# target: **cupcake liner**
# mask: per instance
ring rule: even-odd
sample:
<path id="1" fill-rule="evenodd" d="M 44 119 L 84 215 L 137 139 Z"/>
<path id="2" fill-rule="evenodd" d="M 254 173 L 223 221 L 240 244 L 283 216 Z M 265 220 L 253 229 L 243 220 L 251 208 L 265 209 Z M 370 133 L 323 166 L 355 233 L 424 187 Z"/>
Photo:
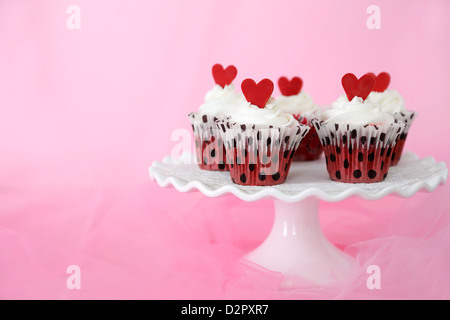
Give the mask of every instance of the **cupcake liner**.
<path id="1" fill-rule="evenodd" d="M 315 128 L 312 124 L 310 120 L 317 118 L 319 114 L 316 112 L 312 113 L 308 113 L 301 115 L 293 115 L 299 122 L 299 123 L 304 124 L 310 127 L 310 129 L 306 136 L 303 138 L 293 158 L 293 161 L 313 161 L 319 159 L 323 152 L 323 148 L 321 144 Z"/>
<path id="2" fill-rule="evenodd" d="M 204 170 L 219 171 L 225 171 L 229 169 L 225 161 L 225 148 L 221 136 L 218 132 L 216 125 L 216 121 L 218 121 L 221 117 L 197 113 L 190 113 L 188 116 L 191 122 L 194 135 L 195 149 L 195 159 L 200 168 Z"/>
<path id="3" fill-rule="evenodd" d="M 386 177 L 389 169 L 393 151 L 406 124 L 401 122 L 385 125 L 364 125 L 364 126 L 352 124 L 328 123 L 314 118 L 312 122 L 316 129 L 325 153 L 326 164 L 329 175 L 332 180 L 347 183 L 373 183 L 383 181 Z"/>
<path id="4" fill-rule="evenodd" d="M 230 173 L 233 182 L 240 185 L 263 186 L 277 185 L 285 182 L 289 172 L 293 157 L 301 141 L 306 135 L 309 130 L 308 126 L 299 124 L 291 127 L 260 127 L 250 124 L 236 124 L 227 120 L 216 122 L 225 145 L 226 153 L 226 158 Z"/>
<path id="5" fill-rule="evenodd" d="M 398 141 L 394 149 L 392 156 L 391 162 L 391 166 L 397 165 L 400 160 L 403 153 L 404 147 L 408 133 L 409 130 L 412 124 L 417 115 L 417 113 L 413 111 L 405 111 L 407 112 L 402 112 L 393 114 L 394 117 L 401 122 L 404 122 L 406 125 L 403 131 L 400 136 Z"/>

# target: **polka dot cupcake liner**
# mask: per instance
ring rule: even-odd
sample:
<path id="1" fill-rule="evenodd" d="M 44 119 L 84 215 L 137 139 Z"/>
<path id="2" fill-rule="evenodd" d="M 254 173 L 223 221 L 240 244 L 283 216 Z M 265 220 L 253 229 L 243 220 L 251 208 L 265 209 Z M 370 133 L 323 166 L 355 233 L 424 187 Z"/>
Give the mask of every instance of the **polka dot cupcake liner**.
<path id="1" fill-rule="evenodd" d="M 365 126 L 349 124 L 328 123 L 314 118 L 312 122 L 315 127 L 324 150 L 328 174 L 332 180 L 347 183 L 373 183 L 383 181 L 387 176 L 394 150 L 397 142 L 406 125 L 405 123 L 399 122 L 387 125 L 363 125 Z"/>
<path id="2" fill-rule="evenodd" d="M 401 134 L 399 139 L 394 150 L 391 161 L 391 166 L 397 165 L 400 160 L 403 153 L 404 147 L 408 133 L 409 129 L 417 115 L 417 113 L 413 111 L 408 111 L 406 112 L 394 113 L 394 117 L 401 122 L 405 122 L 406 126 Z"/>
<path id="3" fill-rule="evenodd" d="M 229 169 L 231 178 L 233 182 L 240 185 L 257 186 L 268 186 L 284 183 L 287 178 L 295 152 L 299 146 L 301 141 L 306 135 L 310 129 L 308 126 L 299 124 L 292 127 L 271 127 L 259 128 L 254 125 L 237 124 L 226 121 L 219 121 L 217 124 L 223 140 L 225 144 L 227 162 Z"/>
<path id="4" fill-rule="evenodd" d="M 190 113 L 188 116 L 191 122 L 194 135 L 195 151 L 195 158 L 200 168 L 204 170 L 217 171 L 228 171 L 228 166 L 225 160 L 225 147 L 222 138 L 217 129 L 216 123 L 219 119 L 219 117 L 204 114 L 194 113 Z"/>
<path id="5" fill-rule="evenodd" d="M 312 114 L 298 115 L 293 116 L 302 124 L 304 124 L 310 127 L 309 131 L 301 142 L 293 158 L 293 161 L 313 161 L 319 159 L 323 152 L 323 148 L 320 141 L 315 128 L 311 122 L 312 119 L 317 118 L 318 114 L 316 113 L 310 113 Z"/>

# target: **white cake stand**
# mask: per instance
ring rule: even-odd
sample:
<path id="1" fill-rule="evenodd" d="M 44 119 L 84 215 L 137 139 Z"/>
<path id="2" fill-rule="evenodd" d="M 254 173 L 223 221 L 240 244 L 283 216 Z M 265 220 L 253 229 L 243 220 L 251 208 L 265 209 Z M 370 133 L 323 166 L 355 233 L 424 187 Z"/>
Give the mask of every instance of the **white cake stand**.
<path id="1" fill-rule="evenodd" d="M 294 162 L 285 183 L 276 186 L 266 187 L 241 186 L 232 183 L 228 172 L 215 172 L 200 170 L 190 154 L 176 159 L 167 156 L 162 162 L 154 162 L 149 169 L 150 175 L 161 187 L 172 186 L 182 192 L 197 190 L 210 197 L 216 197 L 230 193 L 245 201 L 254 201 L 265 198 L 273 199 L 275 207 L 275 218 L 271 232 L 263 243 L 253 251 L 247 254 L 245 258 L 270 270 L 281 272 L 287 280 L 293 276 L 299 276 L 318 285 L 326 285 L 345 278 L 353 263 L 352 258 L 332 245 L 323 234 L 318 217 L 318 208 L 320 200 L 331 202 L 337 202 L 353 196 L 369 200 L 377 200 L 392 194 L 404 197 L 410 197 L 420 190 L 431 192 L 447 179 L 448 171 L 444 162 L 437 163 L 431 156 L 421 159 L 415 154 L 406 152 L 397 166 L 390 168 L 386 181 L 370 184 L 349 184 L 330 181 L 323 158 L 310 162 Z M 289 279 L 283 285 L 289 287 Z"/>

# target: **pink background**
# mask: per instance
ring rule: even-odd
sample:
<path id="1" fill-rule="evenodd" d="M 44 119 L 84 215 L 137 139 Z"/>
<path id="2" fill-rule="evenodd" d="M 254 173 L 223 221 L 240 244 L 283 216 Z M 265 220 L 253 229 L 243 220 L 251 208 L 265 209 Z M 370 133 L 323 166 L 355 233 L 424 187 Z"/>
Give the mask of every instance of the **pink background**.
<path id="1" fill-rule="evenodd" d="M 236 88 L 247 76 L 255 79 L 302 76 L 304 88 L 319 105 L 327 105 L 343 93 L 340 81 L 343 74 L 388 71 L 392 76 L 391 86 L 404 96 L 407 108 L 419 112 L 405 147 L 422 157 L 431 155 L 449 165 L 448 91 L 450 87 L 450 1 L 293 1 L 235 0 L 99 1 L 75 0 L 31 1 L 1 0 L 0 8 L 0 299 L 177 299 L 317 299 L 450 298 L 450 253 L 449 186 L 442 186 L 432 193 L 420 193 L 408 199 L 389 197 L 376 202 L 351 199 L 338 203 L 321 203 L 320 216 L 324 232 L 331 241 L 356 258 L 353 273 L 345 282 L 331 288 L 316 288 L 306 283 L 296 290 L 277 291 L 281 275 L 240 264 L 239 257 L 259 244 L 266 236 L 273 218 L 273 209 L 269 200 L 247 203 L 230 196 L 210 199 L 199 193 L 182 194 L 172 189 L 163 189 L 149 179 L 148 166 L 170 153 L 175 144 L 169 139 L 176 128 L 190 129 L 187 113 L 196 110 L 213 84 L 210 70 L 213 63 L 234 64 L 238 69 Z M 372 264 L 380 265 L 382 273 L 382 290 L 368 290 L 366 267 Z M 66 286 L 68 265 L 80 265 L 82 289 L 70 291 Z M 69 30 L 66 25 L 68 5 L 77 4 L 81 10 L 81 30 Z M 381 30 L 369 30 L 366 25 L 368 5 L 377 4 L 381 10 Z"/>

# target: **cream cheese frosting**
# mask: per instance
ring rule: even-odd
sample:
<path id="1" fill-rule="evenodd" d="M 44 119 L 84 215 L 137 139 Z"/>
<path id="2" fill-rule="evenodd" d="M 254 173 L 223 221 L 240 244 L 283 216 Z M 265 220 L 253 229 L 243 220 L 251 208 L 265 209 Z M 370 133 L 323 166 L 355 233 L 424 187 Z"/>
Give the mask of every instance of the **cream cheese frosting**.
<path id="1" fill-rule="evenodd" d="M 359 97 L 355 97 L 349 102 L 346 95 L 341 95 L 337 100 L 332 103 L 331 108 L 322 113 L 323 119 L 328 122 L 353 124 L 364 125 L 377 125 L 390 124 L 396 122 L 395 118 L 387 112 L 383 111 L 379 104 L 371 102 L 367 99 L 364 101 Z"/>
<path id="2" fill-rule="evenodd" d="M 284 112 L 279 108 L 274 98 L 270 98 L 265 108 L 261 108 L 246 101 L 246 106 L 237 110 L 231 116 L 230 120 L 237 123 L 246 124 L 253 124 L 259 126 L 269 126 L 271 125 L 275 127 L 288 126 L 295 125 L 296 121 L 292 115 Z"/>
<path id="3" fill-rule="evenodd" d="M 280 109 L 284 112 L 289 113 L 293 115 L 298 115 L 317 111 L 317 107 L 314 103 L 310 95 L 304 92 L 300 92 L 300 93 L 296 95 L 286 96 L 282 95 L 276 98 L 277 103 Z"/>
<path id="4" fill-rule="evenodd" d="M 199 113 L 203 114 L 225 116 L 229 115 L 234 112 L 241 107 L 245 105 L 246 102 L 245 99 L 242 95 L 235 93 L 235 87 L 231 84 L 227 85 L 223 88 L 219 85 L 216 84 L 212 89 L 207 92 L 204 99 L 204 103 L 199 107 Z"/>
<path id="5" fill-rule="evenodd" d="M 383 92 L 371 92 L 368 97 L 366 101 L 380 105 L 382 111 L 384 111 L 393 114 L 393 113 L 406 112 L 406 110 L 403 97 L 400 95 L 398 91 L 392 89 L 388 89 Z"/>

